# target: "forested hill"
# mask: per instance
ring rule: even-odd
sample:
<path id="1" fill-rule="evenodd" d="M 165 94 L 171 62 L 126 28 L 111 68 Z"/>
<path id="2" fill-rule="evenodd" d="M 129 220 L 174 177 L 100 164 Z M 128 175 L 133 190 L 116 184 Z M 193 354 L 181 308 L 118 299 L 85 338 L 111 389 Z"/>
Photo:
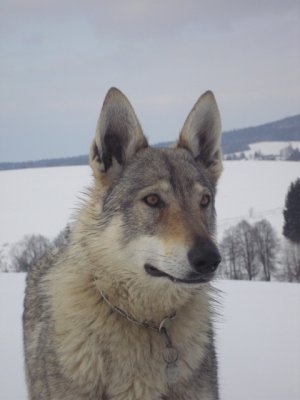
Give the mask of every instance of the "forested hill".
<path id="1" fill-rule="evenodd" d="M 254 127 L 250 127 L 242 129 L 227 131 L 223 133 L 222 142 L 222 148 L 223 154 L 226 154 L 241 151 L 249 150 L 249 144 L 251 143 L 267 141 L 300 141 L 300 114 L 295 116 L 285 118 L 277 121 Z"/>
<path id="2" fill-rule="evenodd" d="M 300 114 L 295 116 L 285 118 L 277 121 L 254 127 L 251 127 L 229 131 L 225 131 L 222 136 L 222 150 L 224 155 L 231 153 L 248 150 L 250 142 L 251 143 L 266 141 L 300 141 Z M 85 155 L 65 158 L 47 159 L 35 161 L 21 162 L 10 162 L 0 163 L 0 170 L 18 169 L 27 168 L 36 168 L 58 166 L 63 166 L 84 165 L 88 164 L 88 156 Z M 170 145 L 170 141 L 164 143 L 160 143 L 154 146 L 161 147 L 166 147 Z"/>

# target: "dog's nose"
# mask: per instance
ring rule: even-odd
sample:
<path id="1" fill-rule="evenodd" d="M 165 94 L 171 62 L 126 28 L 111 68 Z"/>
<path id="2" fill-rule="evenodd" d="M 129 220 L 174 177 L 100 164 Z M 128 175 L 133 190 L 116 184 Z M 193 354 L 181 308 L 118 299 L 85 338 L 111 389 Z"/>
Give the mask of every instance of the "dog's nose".
<path id="1" fill-rule="evenodd" d="M 219 252 L 215 244 L 207 239 L 197 238 L 197 239 L 193 247 L 188 253 L 188 259 L 191 265 L 198 273 L 202 274 L 213 273 L 217 268 L 221 261 L 221 257 Z"/>

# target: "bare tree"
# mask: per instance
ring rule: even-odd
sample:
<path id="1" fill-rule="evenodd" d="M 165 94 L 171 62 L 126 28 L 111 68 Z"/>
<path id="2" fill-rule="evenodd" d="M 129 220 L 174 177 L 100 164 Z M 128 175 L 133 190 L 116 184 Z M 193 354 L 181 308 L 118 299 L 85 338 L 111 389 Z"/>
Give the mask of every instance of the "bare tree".
<path id="1" fill-rule="evenodd" d="M 9 267 L 5 259 L 4 258 L 3 259 L 0 251 L 0 253 L 0 272 L 9 272 Z"/>
<path id="2" fill-rule="evenodd" d="M 253 229 L 253 237 L 255 241 L 256 247 L 256 251 L 257 257 L 263 268 L 264 278 L 267 282 L 271 280 L 271 274 L 274 270 L 275 272 L 276 253 L 278 249 L 278 240 L 275 232 L 271 225 L 268 221 L 264 219 L 254 224 Z"/>
<path id="3" fill-rule="evenodd" d="M 35 264 L 46 252 L 50 250 L 52 246 L 50 241 L 42 235 L 26 235 L 22 240 L 14 245 L 11 251 L 12 264 L 16 272 L 28 272 L 33 264 Z"/>
<path id="4" fill-rule="evenodd" d="M 6 248 L 8 245 L 6 242 L 0 249 L 0 272 L 9 272 L 9 266 L 7 260 L 6 253 Z"/>
<path id="5" fill-rule="evenodd" d="M 284 253 L 284 259 L 285 271 L 284 276 L 285 280 L 289 281 L 290 282 L 300 282 L 300 244 L 291 242 L 292 241 L 287 240 L 285 244 Z"/>
<path id="6" fill-rule="evenodd" d="M 231 227 L 225 231 L 223 240 L 220 245 L 220 249 L 222 256 L 222 263 L 220 268 L 219 277 L 226 278 L 235 280 L 239 279 L 243 279 L 243 275 L 240 267 L 239 256 L 239 249 L 237 243 L 236 227 Z"/>
<path id="7" fill-rule="evenodd" d="M 249 280 L 253 280 L 256 275 L 257 275 L 258 271 L 256 260 L 256 246 L 254 238 L 253 228 L 251 226 L 246 220 L 242 220 L 236 227 L 236 240 L 238 248 L 239 257 L 239 261 L 246 272 Z"/>
<path id="8" fill-rule="evenodd" d="M 220 248 L 222 256 L 222 263 L 219 269 L 218 276 L 226 279 L 257 279 L 269 281 L 272 279 L 293 282 L 300 282 L 300 244 L 285 239 L 285 246 L 280 242 L 275 231 L 267 219 L 259 221 L 252 226 L 248 222 L 244 220 L 235 226 L 231 227 L 225 231 L 223 239 L 220 244 Z"/>

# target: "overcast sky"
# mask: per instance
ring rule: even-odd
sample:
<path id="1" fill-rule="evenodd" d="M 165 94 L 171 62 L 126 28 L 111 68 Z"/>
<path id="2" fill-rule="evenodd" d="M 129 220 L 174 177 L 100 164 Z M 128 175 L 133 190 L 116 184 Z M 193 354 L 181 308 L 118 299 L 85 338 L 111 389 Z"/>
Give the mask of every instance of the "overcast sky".
<path id="1" fill-rule="evenodd" d="M 1 0 L 0 19 L 0 80 L 0 161 L 15 161 L 87 154 L 95 129 L 97 117 L 106 91 L 112 86 L 116 86 L 128 96 L 151 143 L 176 139 L 186 116 L 201 93 L 208 89 L 214 90 L 221 111 L 224 130 L 256 125 L 300 113 L 300 0 L 229 0 L 225 1 L 153 0 L 86 1 L 66 0 Z"/>

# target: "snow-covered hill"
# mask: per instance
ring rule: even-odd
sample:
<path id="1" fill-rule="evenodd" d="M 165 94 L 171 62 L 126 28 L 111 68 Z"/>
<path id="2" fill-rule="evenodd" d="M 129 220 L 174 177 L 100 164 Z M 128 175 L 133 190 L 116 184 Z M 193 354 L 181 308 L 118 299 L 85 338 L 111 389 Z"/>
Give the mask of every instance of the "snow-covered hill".
<path id="1" fill-rule="evenodd" d="M 218 228 L 219 238 L 222 238 L 225 229 L 232 225 L 238 223 L 241 219 L 245 219 L 252 223 L 264 218 L 268 219 L 279 235 L 281 235 L 283 224 L 283 216 L 282 211 L 284 206 L 286 193 L 291 182 L 300 177 L 300 163 L 294 162 L 266 161 L 262 162 L 258 161 L 228 161 L 224 163 L 224 172 L 220 179 L 218 190 L 216 203 L 218 219 Z"/>
<path id="2" fill-rule="evenodd" d="M 222 290 L 221 304 L 216 325 L 217 329 L 216 343 L 219 356 L 220 372 L 220 387 L 222 400 L 299 400 L 300 396 L 300 315 L 299 311 L 300 299 L 300 285 L 294 284 L 251 282 L 241 282 L 219 281 L 214 284 L 217 288 Z M 26 400 L 26 391 L 23 368 L 22 335 L 21 319 L 25 281 L 25 274 L 0 274 L 0 400 Z"/>
<path id="3" fill-rule="evenodd" d="M 0 245 L 4 243 L 12 243 L 21 239 L 25 234 L 32 233 L 41 234 L 50 238 L 54 238 L 67 223 L 79 202 L 79 198 L 82 192 L 88 185 L 91 181 L 91 175 L 89 166 L 76 166 L 74 167 L 61 167 L 34 169 L 13 170 L 0 172 L 0 185 L 1 189 L 0 206 Z"/>
<path id="4" fill-rule="evenodd" d="M 263 142 L 286 141 L 300 141 L 300 114 L 294 116 L 285 118 L 281 120 L 275 121 L 258 126 L 223 132 L 222 137 L 222 148 L 223 154 L 226 154 L 243 151 L 247 150 L 250 144 L 265 141 Z"/>
<path id="5" fill-rule="evenodd" d="M 284 141 L 276 142 L 278 141 L 275 141 L 271 142 L 260 142 L 248 144 L 252 152 L 252 156 L 256 152 L 260 152 L 264 155 L 272 155 L 279 156 L 281 151 L 286 148 L 290 146 L 294 148 L 295 149 L 300 149 L 300 142 L 298 141 Z M 245 154 L 248 155 L 247 151 Z"/>

